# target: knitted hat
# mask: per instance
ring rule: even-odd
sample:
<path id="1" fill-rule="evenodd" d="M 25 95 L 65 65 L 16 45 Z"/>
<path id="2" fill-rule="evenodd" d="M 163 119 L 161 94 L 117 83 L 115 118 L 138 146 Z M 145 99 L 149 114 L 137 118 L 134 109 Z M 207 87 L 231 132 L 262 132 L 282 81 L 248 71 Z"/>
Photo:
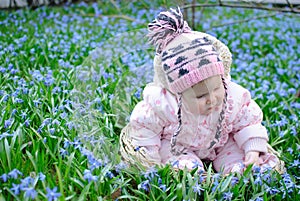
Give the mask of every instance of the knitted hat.
<path id="1" fill-rule="evenodd" d="M 216 75 L 224 75 L 224 69 L 223 64 L 219 57 L 211 41 L 207 39 L 206 34 L 192 31 L 184 20 L 179 8 L 175 9 L 170 9 L 170 11 L 161 12 L 153 22 L 148 25 L 149 34 L 148 35 L 150 43 L 156 45 L 157 54 L 161 54 L 162 67 L 168 82 L 169 88 L 172 93 L 181 93 L 190 87 L 209 77 Z"/>

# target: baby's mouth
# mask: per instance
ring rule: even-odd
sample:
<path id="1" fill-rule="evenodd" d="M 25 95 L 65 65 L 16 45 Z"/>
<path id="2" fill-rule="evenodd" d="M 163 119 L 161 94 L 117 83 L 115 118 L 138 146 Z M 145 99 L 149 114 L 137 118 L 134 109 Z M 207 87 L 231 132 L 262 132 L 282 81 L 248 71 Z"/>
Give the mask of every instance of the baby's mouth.
<path id="1" fill-rule="evenodd" d="M 206 114 L 207 115 L 208 115 L 212 113 L 213 111 L 213 107 L 209 107 L 208 109 L 207 107 Z"/>
<path id="2" fill-rule="evenodd" d="M 210 113 L 212 113 L 214 111 L 218 111 L 221 104 L 218 104 L 207 108 L 207 112 Z"/>

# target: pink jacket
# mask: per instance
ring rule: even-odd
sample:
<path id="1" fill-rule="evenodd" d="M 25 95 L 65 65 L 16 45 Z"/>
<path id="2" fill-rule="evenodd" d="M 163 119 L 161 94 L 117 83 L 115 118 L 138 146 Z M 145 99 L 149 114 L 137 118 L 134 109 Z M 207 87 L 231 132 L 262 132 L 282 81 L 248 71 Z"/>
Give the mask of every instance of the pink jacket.
<path id="1" fill-rule="evenodd" d="M 183 127 L 177 138 L 177 142 L 176 146 L 183 146 L 189 151 L 193 152 L 201 159 L 207 159 L 214 160 L 216 157 L 216 151 L 226 144 L 230 133 L 240 148 L 246 152 L 251 151 L 267 152 L 267 145 L 268 137 L 266 129 L 261 124 L 263 116 L 261 109 L 251 98 L 249 91 L 242 87 L 226 79 L 228 87 L 227 106 L 225 113 L 225 118 L 223 122 L 221 136 L 219 142 L 210 149 L 208 148 L 215 135 L 219 111 L 208 116 L 200 115 L 196 117 L 186 111 L 184 107 L 182 109 L 182 119 Z M 145 87 L 143 94 L 143 100 L 137 104 L 132 113 L 129 122 L 133 130 L 129 133 L 132 140 L 132 144 L 137 147 L 146 147 L 152 160 L 159 164 L 165 161 L 164 156 L 159 152 L 163 140 L 170 140 L 172 135 L 178 126 L 178 121 L 176 113 L 178 108 L 177 98 L 166 89 L 151 83 Z"/>

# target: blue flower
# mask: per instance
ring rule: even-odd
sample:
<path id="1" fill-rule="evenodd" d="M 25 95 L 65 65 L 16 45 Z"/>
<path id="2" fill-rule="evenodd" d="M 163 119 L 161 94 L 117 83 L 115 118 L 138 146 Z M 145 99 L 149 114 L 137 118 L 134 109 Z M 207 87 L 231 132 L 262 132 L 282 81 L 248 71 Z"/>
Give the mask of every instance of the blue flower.
<path id="1" fill-rule="evenodd" d="M 7 70 L 7 69 L 1 66 L 0 67 L 0 71 L 1 73 L 5 73 Z M 1 51 L 0 54 L 1 56 Z"/>
<path id="2" fill-rule="evenodd" d="M 161 190 L 165 192 L 166 190 L 166 185 L 164 184 L 160 184 L 159 187 Z"/>
<path id="3" fill-rule="evenodd" d="M 142 90 L 141 88 L 138 88 L 136 92 L 135 91 L 134 96 L 138 99 L 140 99 L 141 98 Z"/>
<path id="4" fill-rule="evenodd" d="M 0 178 L 4 181 L 2 182 L 7 182 L 7 181 L 9 178 L 8 174 L 5 173 L 0 176 Z"/>
<path id="5" fill-rule="evenodd" d="M 15 195 L 19 195 L 21 190 L 21 188 L 20 184 L 17 184 L 13 183 L 12 185 L 14 186 L 9 190 L 12 190 Z"/>
<path id="6" fill-rule="evenodd" d="M 205 181 L 206 177 L 207 176 L 203 175 L 204 171 L 201 169 L 199 173 L 199 182 L 201 183 Z"/>
<path id="7" fill-rule="evenodd" d="M 78 139 L 74 139 L 74 142 L 72 142 L 72 146 L 73 145 L 75 149 L 80 149 L 81 147 L 82 142 Z"/>
<path id="8" fill-rule="evenodd" d="M 13 169 L 12 171 L 8 173 L 8 175 L 10 178 L 17 179 L 19 175 L 23 175 L 22 174 L 18 169 Z"/>
<path id="9" fill-rule="evenodd" d="M 293 149 L 290 147 L 286 150 L 291 154 L 293 153 Z"/>
<path id="10" fill-rule="evenodd" d="M 46 177 L 42 172 L 39 172 L 38 176 L 40 181 L 44 181 Z"/>
<path id="11" fill-rule="evenodd" d="M 61 193 L 57 192 L 57 187 L 55 187 L 51 190 L 48 186 L 46 189 L 47 193 L 46 196 L 48 200 L 49 201 L 57 200 L 61 195 Z"/>
<path id="12" fill-rule="evenodd" d="M 232 200 L 233 194 L 233 193 L 229 191 L 230 192 L 227 192 L 223 193 L 223 200 L 230 200 L 228 201 Z"/>
<path id="13" fill-rule="evenodd" d="M 21 179 L 21 185 L 20 183 L 21 186 L 22 191 L 23 189 L 28 187 L 32 185 L 34 181 L 35 180 L 31 177 L 29 176 L 23 179 Z"/>
<path id="14" fill-rule="evenodd" d="M 166 191 L 166 185 L 162 183 L 162 179 L 160 177 L 158 180 L 159 187 L 162 191 Z"/>
<path id="15" fill-rule="evenodd" d="M 197 160 L 193 160 L 192 162 L 193 164 L 192 169 L 194 169 L 200 167 L 198 168 L 203 168 L 202 164 L 198 161 Z"/>
<path id="16" fill-rule="evenodd" d="M 95 103 L 100 104 L 101 102 L 101 98 L 97 97 L 94 99 L 94 101 Z"/>
<path id="17" fill-rule="evenodd" d="M 47 86 L 51 86 L 55 81 L 55 80 L 52 76 L 51 74 L 47 74 L 44 80 L 44 84 Z"/>
<path id="18" fill-rule="evenodd" d="M 59 150 L 61 156 L 64 157 L 69 154 L 68 151 L 62 148 L 60 148 L 60 152 Z"/>
<path id="19" fill-rule="evenodd" d="M 146 191 L 149 191 L 150 187 L 150 181 L 148 180 L 144 180 L 146 181 L 143 181 L 138 185 L 138 189 L 142 189 Z"/>
<path id="20" fill-rule="evenodd" d="M 26 192 L 24 194 L 26 198 L 28 198 L 35 199 L 35 198 L 37 195 L 37 193 L 35 189 L 33 188 L 35 187 L 26 187 L 21 189 Z"/>
<path id="21" fill-rule="evenodd" d="M 40 99 L 36 100 L 33 100 L 34 106 L 37 107 L 40 105 L 38 104 L 42 104 L 41 103 Z"/>
<path id="22" fill-rule="evenodd" d="M 56 119 L 55 118 L 52 122 L 52 125 L 59 125 L 60 123 L 61 122 Z"/>
<path id="23" fill-rule="evenodd" d="M 30 123 L 30 120 L 28 118 L 24 123 L 26 127 L 29 127 Z"/>
<path id="24" fill-rule="evenodd" d="M 17 111 L 16 109 L 13 109 L 11 113 L 12 118 L 13 117 Z"/>
<path id="25" fill-rule="evenodd" d="M 33 47 L 31 50 L 30 48 L 30 53 L 33 54 L 35 53 L 35 49 Z"/>
<path id="26" fill-rule="evenodd" d="M 110 178 L 111 179 L 115 177 L 113 173 L 110 171 L 109 170 L 106 174 L 106 176 Z"/>
<path id="27" fill-rule="evenodd" d="M 239 182 L 239 178 L 237 177 L 232 177 L 231 181 L 231 185 L 234 186 Z"/>
<path id="28" fill-rule="evenodd" d="M 296 102 L 292 102 L 291 105 L 291 107 L 296 109 L 300 109 L 300 103 Z"/>
<path id="29" fill-rule="evenodd" d="M 216 179 L 213 183 L 212 192 L 215 192 L 219 184 L 219 181 L 217 180 Z"/>
<path id="30" fill-rule="evenodd" d="M 114 99 L 114 94 L 110 94 L 109 97 L 110 100 Z"/>
<path id="31" fill-rule="evenodd" d="M 52 120 L 52 118 L 47 118 L 43 120 L 42 124 L 43 126 L 42 127 L 46 126 L 50 124 Z"/>
<path id="32" fill-rule="evenodd" d="M 55 132 L 55 128 L 50 128 L 49 131 L 52 136 Z"/>
<path id="33" fill-rule="evenodd" d="M 69 140 L 65 139 L 64 142 L 64 146 L 62 147 L 67 148 L 72 144 Z"/>
<path id="34" fill-rule="evenodd" d="M 292 162 L 294 163 L 291 163 L 291 166 L 298 167 L 299 168 L 300 167 L 300 163 L 299 159 L 297 159 Z"/>
<path id="35" fill-rule="evenodd" d="M 153 166 L 149 167 L 146 171 L 147 172 L 142 172 L 142 175 L 147 179 L 152 180 L 155 176 L 159 176 L 157 173 L 157 169 Z"/>
<path id="36" fill-rule="evenodd" d="M 284 194 L 283 193 L 283 198 L 285 198 L 286 194 L 286 192 L 289 193 L 294 191 L 294 189 L 300 189 L 300 186 L 295 184 L 292 180 L 289 174 L 288 173 L 284 173 L 282 176 L 283 180 L 283 184 L 282 181 L 280 181 L 281 185 L 281 190 L 282 190 Z M 299 176 L 298 179 L 295 175 L 295 178 L 299 180 Z"/>
<path id="37" fill-rule="evenodd" d="M 172 167 L 175 167 L 175 165 L 178 169 L 179 167 L 179 160 L 176 160 L 171 163 Z"/>
<path id="38" fill-rule="evenodd" d="M 57 86 L 53 88 L 52 93 L 55 94 L 60 93 L 61 92 L 61 88 Z"/>
<path id="39" fill-rule="evenodd" d="M 274 195 L 280 192 L 279 190 L 275 188 L 267 187 L 266 189 L 266 193 L 267 191 L 270 195 Z"/>
<path id="40" fill-rule="evenodd" d="M 244 178 L 243 181 L 244 185 L 245 184 L 249 183 L 249 178 Z"/>
<path id="41" fill-rule="evenodd" d="M 1 140 L 7 137 L 11 137 L 15 134 L 10 134 L 6 132 L 2 133 L 0 136 L 0 140 Z"/>
<path id="42" fill-rule="evenodd" d="M 290 119 L 291 120 L 295 122 L 299 121 L 298 120 L 298 116 L 294 114 L 293 114 L 289 117 Z"/>
<path id="43" fill-rule="evenodd" d="M 98 176 L 96 176 L 92 175 L 91 171 L 87 169 L 85 170 L 84 171 L 84 179 L 87 180 L 89 181 L 87 182 L 96 181 L 98 180 Z"/>
<path id="44" fill-rule="evenodd" d="M 26 119 L 27 115 L 28 114 L 24 111 L 22 111 L 21 115 L 20 115 L 22 119 Z"/>
<path id="45" fill-rule="evenodd" d="M 23 94 L 27 95 L 29 93 L 29 89 L 26 87 L 22 88 L 22 90 Z"/>
<path id="46" fill-rule="evenodd" d="M 67 122 L 66 124 L 69 130 L 73 130 L 71 129 L 75 128 L 75 123 L 71 121 Z"/>
<path id="47" fill-rule="evenodd" d="M 16 103 L 20 104 L 24 102 L 25 101 L 19 98 L 16 98 L 15 101 Z"/>
<path id="48" fill-rule="evenodd" d="M 254 184 L 262 185 L 262 181 L 260 176 L 257 176 L 254 181 Z"/>
<path id="49" fill-rule="evenodd" d="M 258 198 L 255 198 L 255 200 L 250 200 L 253 201 L 263 201 L 264 199 L 260 197 L 256 197 Z"/>
<path id="50" fill-rule="evenodd" d="M 21 90 L 17 89 L 13 92 L 12 91 L 12 95 L 11 93 L 12 97 L 16 97 L 15 98 L 19 95 L 20 91 Z"/>
<path id="51" fill-rule="evenodd" d="M 259 173 L 261 171 L 261 167 L 259 166 L 253 166 L 252 168 L 254 173 Z"/>
<path id="52" fill-rule="evenodd" d="M 9 120 L 5 120 L 4 124 L 4 128 L 6 128 L 10 127 L 12 123 L 12 119 L 7 119 Z"/>
<path id="53" fill-rule="evenodd" d="M 25 34 L 23 37 L 19 38 L 19 40 L 22 44 L 23 43 L 27 41 L 27 36 Z"/>
<path id="54" fill-rule="evenodd" d="M 297 136 L 298 133 L 295 126 L 292 126 L 291 129 L 291 133 L 293 136 Z"/>
<path id="55" fill-rule="evenodd" d="M 193 188 L 193 192 L 195 192 L 199 195 L 201 195 L 201 191 L 204 191 L 203 187 L 202 189 L 201 186 L 198 182 L 197 180 L 196 184 L 191 188 Z"/>
<path id="56" fill-rule="evenodd" d="M 60 114 L 60 116 L 62 119 L 66 119 L 68 115 L 66 112 L 64 112 Z"/>
<path id="57" fill-rule="evenodd" d="M 121 161 L 120 163 L 115 166 L 116 173 L 117 171 L 118 173 L 123 170 L 127 168 L 128 166 L 125 162 Z"/>

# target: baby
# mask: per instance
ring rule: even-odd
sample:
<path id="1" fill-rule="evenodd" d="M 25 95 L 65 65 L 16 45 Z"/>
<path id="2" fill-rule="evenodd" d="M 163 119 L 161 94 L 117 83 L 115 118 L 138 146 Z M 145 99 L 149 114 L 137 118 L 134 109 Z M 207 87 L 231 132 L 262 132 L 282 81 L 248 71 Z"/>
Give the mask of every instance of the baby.
<path id="1" fill-rule="evenodd" d="M 201 32 L 192 31 L 184 20 L 179 8 L 160 13 L 154 21 L 148 25 L 149 33 L 149 41 L 156 46 L 156 54 L 153 65 L 158 69 L 156 81 L 147 85 L 143 92 L 143 100 L 136 105 L 131 115 L 129 123 L 126 127 L 126 134 L 121 135 L 120 141 L 122 154 L 125 159 L 139 160 L 143 164 L 147 166 L 156 164 L 161 165 L 171 163 L 177 168 L 181 169 L 185 168 L 192 169 L 196 167 L 203 168 L 203 160 L 213 162 L 214 169 L 223 173 L 236 172 L 242 172 L 244 168 L 252 164 L 263 167 L 274 167 L 278 162 L 278 158 L 267 150 L 268 135 L 265 127 L 261 125 L 263 115 L 261 109 L 251 98 L 249 91 L 231 81 L 224 70 L 224 64 L 212 42 L 213 37 Z"/>

